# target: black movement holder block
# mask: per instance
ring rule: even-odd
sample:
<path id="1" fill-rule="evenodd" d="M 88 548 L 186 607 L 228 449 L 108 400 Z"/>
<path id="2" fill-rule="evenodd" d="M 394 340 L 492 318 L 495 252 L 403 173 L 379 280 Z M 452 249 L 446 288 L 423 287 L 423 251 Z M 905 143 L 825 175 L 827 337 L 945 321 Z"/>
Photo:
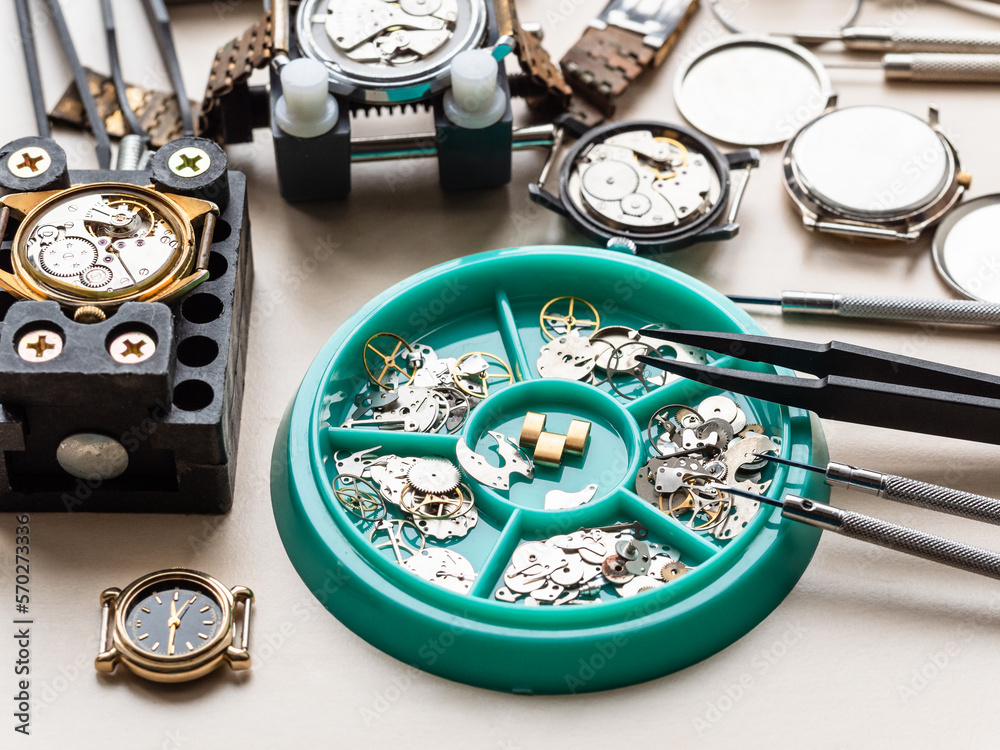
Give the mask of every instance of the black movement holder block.
<path id="1" fill-rule="evenodd" d="M 0 291 L 0 511 L 191 513 L 221 514 L 232 506 L 247 346 L 247 333 L 252 287 L 252 268 L 245 175 L 228 172 L 230 199 L 217 221 L 209 261 L 210 279 L 173 304 L 128 302 L 101 324 L 76 324 L 55 302 L 14 301 Z M 129 453 L 129 466 L 120 477 L 103 481 L 78 479 L 62 469 L 56 459 L 56 448 L 65 437 L 81 432 L 99 433 L 119 440 Z M 64 352 L 49 362 L 24 362 L 16 351 L 20 335 L 37 328 L 55 328 L 64 335 Z M 108 353 L 108 343 L 123 332 L 144 331 L 157 342 L 156 353 L 144 363 L 117 364 Z M 138 172 L 73 171 L 73 184 L 113 181 L 148 185 L 148 175 Z"/>

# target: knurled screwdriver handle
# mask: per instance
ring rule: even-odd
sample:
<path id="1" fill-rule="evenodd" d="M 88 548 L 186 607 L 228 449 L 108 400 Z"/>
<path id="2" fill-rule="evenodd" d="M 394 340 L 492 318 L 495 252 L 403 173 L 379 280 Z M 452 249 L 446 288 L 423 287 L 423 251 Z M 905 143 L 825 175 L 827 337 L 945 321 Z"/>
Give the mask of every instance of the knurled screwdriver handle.
<path id="1" fill-rule="evenodd" d="M 1000 500 L 993 498 L 895 475 L 887 474 L 831 461 L 826 469 L 826 482 L 832 486 L 858 490 L 896 502 L 993 524 L 1000 525 Z"/>
<path id="2" fill-rule="evenodd" d="M 883 475 L 883 486 L 879 495 L 887 499 L 897 502 L 988 523 L 1000 525 L 1000 500 L 993 498 L 894 475 Z"/>
<path id="3" fill-rule="evenodd" d="M 784 517 L 803 522 L 813 526 L 861 541 L 995 579 L 1000 579 L 1000 554 L 936 536 L 851 511 L 828 506 L 795 496 L 785 496 L 782 513 Z"/>
<path id="4" fill-rule="evenodd" d="M 899 297 L 886 297 L 866 295 L 840 294 L 838 312 L 844 317 L 904 320 L 921 322 L 984 325 L 1000 325 L 1000 304 L 970 300 L 940 300 Z"/>
<path id="5" fill-rule="evenodd" d="M 970 300 L 945 300 L 834 293 L 787 291 L 781 295 L 781 309 L 794 312 L 825 314 L 856 318 L 880 319 L 947 324 L 978 325 L 1000 325 L 1000 304 Z"/>
<path id="6" fill-rule="evenodd" d="M 931 82 L 978 83 L 1000 83 L 1000 54 L 939 54 L 917 53 L 915 54 L 888 54 L 884 56 L 883 61 L 886 80 L 897 80 Z"/>
<path id="7" fill-rule="evenodd" d="M 842 510 L 841 526 L 836 531 L 845 536 L 984 576 L 1000 580 L 1000 555 L 990 551 L 957 542 L 854 512 Z"/>
<path id="8" fill-rule="evenodd" d="M 842 41 L 848 50 L 911 53 L 927 52 L 977 54 L 990 53 L 1000 53 L 1000 33 L 985 31 L 958 31 L 923 29 L 895 29 L 880 27 L 852 27 L 843 30 Z"/>

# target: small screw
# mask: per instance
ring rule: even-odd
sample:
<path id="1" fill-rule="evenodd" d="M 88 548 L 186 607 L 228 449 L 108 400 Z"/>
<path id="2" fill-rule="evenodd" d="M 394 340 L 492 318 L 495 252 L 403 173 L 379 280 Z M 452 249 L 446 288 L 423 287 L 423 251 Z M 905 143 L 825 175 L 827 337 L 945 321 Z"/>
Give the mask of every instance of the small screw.
<path id="1" fill-rule="evenodd" d="M 211 165 L 211 159 L 205 150 L 195 147 L 186 147 L 177 151 L 168 158 L 168 166 L 175 175 L 183 177 L 194 177 L 205 173 Z"/>
<path id="2" fill-rule="evenodd" d="M 60 355 L 63 349 L 63 340 L 58 334 L 50 330 L 40 329 L 29 332 L 20 338 L 18 345 L 18 354 L 24 360 L 30 362 L 45 362 L 53 360 Z"/>
<path id="3" fill-rule="evenodd" d="M 10 172 L 20 178 L 28 178 L 42 174 L 51 166 L 51 158 L 47 151 L 37 146 L 30 147 L 16 151 L 9 157 L 7 164 Z"/>
<path id="4" fill-rule="evenodd" d="M 156 350 L 156 343 L 149 335 L 139 332 L 129 332 L 116 337 L 109 346 L 109 353 L 116 362 L 123 364 L 134 364 L 143 362 L 152 357 Z"/>

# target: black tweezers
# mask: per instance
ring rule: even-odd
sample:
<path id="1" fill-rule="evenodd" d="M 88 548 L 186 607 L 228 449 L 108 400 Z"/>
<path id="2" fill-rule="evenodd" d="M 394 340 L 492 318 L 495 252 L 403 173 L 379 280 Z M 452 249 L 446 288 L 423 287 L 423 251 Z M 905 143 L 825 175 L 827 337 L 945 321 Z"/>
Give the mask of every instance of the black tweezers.
<path id="1" fill-rule="evenodd" d="M 835 420 L 995 444 L 1000 444 L 1000 377 L 835 341 L 822 344 L 736 333 L 643 329 L 643 336 L 699 347 L 740 359 L 770 364 L 816 375 L 816 379 L 697 364 L 648 356 L 637 356 L 643 363 L 705 384 L 779 404 L 807 409 L 822 417 Z"/>

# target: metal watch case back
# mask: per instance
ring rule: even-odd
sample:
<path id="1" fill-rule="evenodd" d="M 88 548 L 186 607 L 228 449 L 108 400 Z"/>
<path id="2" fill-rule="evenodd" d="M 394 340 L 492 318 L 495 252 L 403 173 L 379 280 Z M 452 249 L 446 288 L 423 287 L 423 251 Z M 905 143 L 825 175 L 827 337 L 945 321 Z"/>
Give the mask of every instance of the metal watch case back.
<path id="1" fill-rule="evenodd" d="M 487 11 L 485 0 L 305 0 L 299 8 L 296 19 L 296 33 L 300 53 L 323 63 L 329 72 L 331 92 L 369 103 L 392 104 L 418 101 L 447 88 L 450 78 L 450 63 L 457 53 L 482 46 L 486 35 Z"/>
<path id="2" fill-rule="evenodd" d="M 785 146 L 783 158 L 785 188 L 801 212 L 805 227 L 827 232 L 878 239 L 915 240 L 925 228 L 937 222 L 960 199 L 969 179 L 960 171 L 957 151 L 936 126 L 936 112 L 932 111 L 928 123 L 902 110 L 876 105 L 864 105 L 829 111 L 806 124 Z"/>

